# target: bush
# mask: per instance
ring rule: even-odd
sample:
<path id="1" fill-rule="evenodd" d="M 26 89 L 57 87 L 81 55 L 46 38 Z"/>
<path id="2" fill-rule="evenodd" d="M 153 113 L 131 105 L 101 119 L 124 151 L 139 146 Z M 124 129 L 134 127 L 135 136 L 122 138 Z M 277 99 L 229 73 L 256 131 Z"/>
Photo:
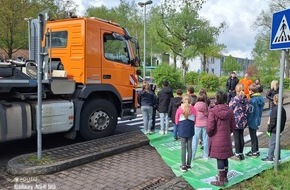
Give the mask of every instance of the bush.
<path id="1" fill-rule="evenodd" d="M 220 77 L 219 78 L 219 85 L 220 89 L 225 90 L 226 90 L 226 84 L 229 77 L 227 76 L 222 76 Z"/>
<path id="2" fill-rule="evenodd" d="M 195 72 L 191 71 L 192 72 L 188 72 L 185 77 L 186 83 L 190 85 L 196 85 L 198 84 L 198 80 L 199 74 Z"/>
<path id="3" fill-rule="evenodd" d="M 200 86 L 204 88 L 208 91 L 215 91 L 219 89 L 219 80 L 217 76 L 212 74 L 202 74 L 200 78 Z"/>
<path id="4" fill-rule="evenodd" d="M 169 83 L 171 87 L 171 88 L 176 89 L 180 88 L 183 89 L 185 88 L 185 84 L 182 81 L 182 75 L 180 70 L 175 70 L 174 68 L 167 64 L 160 64 L 153 72 L 155 82 L 158 87 L 162 87 L 162 82 L 166 79 Z"/>
<path id="5" fill-rule="evenodd" d="M 278 80 L 279 82 L 279 79 L 274 76 L 270 76 L 272 75 L 268 76 L 264 76 L 260 78 L 261 83 L 263 86 L 264 90 L 270 88 L 271 82 L 274 80 Z"/>
<path id="6" fill-rule="evenodd" d="M 284 88 L 287 89 L 289 88 L 290 84 L 290 78 L 284 78 Z"/>

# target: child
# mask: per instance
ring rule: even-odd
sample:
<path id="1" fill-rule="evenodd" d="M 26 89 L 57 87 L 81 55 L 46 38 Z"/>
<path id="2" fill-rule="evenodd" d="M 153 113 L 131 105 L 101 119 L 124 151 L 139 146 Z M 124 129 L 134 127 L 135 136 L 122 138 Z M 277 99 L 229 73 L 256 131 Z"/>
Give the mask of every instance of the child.
<path id="1" fill-rule="evenodd" d="M 216 95 L 216 105 L 210 109 L 206 129 L 207 133 L 209 137 L 209 157 L 218 159 L 217 160 L 218 175 L 216 181 L 212 181 L 211 184 L 217 186 L 224 186 L 224 183 L 228 182 L 227 176 L 229 163 L 228 160 L 233 155 L 231 139 L 231 135 L 236 125 L 233 113 L 230 109 L 227 104 L 227 94 L 223 92 L 219 91 Z"/>
<path id="2" fill-rule="evenodd" d="M 257 130 L 260 125 L 261 121 L 262 114 L 264 105 L 264 99 L 259 92 L 259 90 L 256 84 L 251 84 L 249 88 L 250 93 L 249 110 L 247 118 L 249 129 L 250 136 L 251 140 L 251 152 L 250 150 L 247 154 L 246 152 L 246 156 L 254 156 L 258 157 L 260 155 L 258 143 L 258 139 L 256 133 Z"/>
<path id="3" fill-rule="evenodd" d="M 244 146 L 244 136 L 243 134 L 245 129 L 247 125 L 247 115 L 248 111 L 249 103 L 244 93 L 244 91 L 243 84 L 237 84 L 235 88 L 236 96 L 232 98 L 229 104 L 230 109 L 233 110 L 234 115 L 236 124 L 235 130 L 233 131 L 235 148 L 235 157 L 233 157 L 233 159 L 242 160 L 244 160 L 244 156 L 243 152 Z"/>
<path id="4" fill-rule="evenodd" d="M 206 132 L 206 127 L 208 115 L 208 104 L 206 103 L 207 99 L 207 96 L 204 94 L 197 98 L 197 101 L 194 107 L 196 109 L 197 113 L 195 125 L 195 135 L 194 135 L 192 144 L 193 152 L 192 159 L 195 159 L 195 157 L 197 149 L 198 142 L 200 138 L 200 134 L 202 136 L 203 152 L 203 158 L 206 159 L 208 158 L 208 136 Z"/>
<path id="5" fill-rule="evenodd" d="M 177 140 L 178 140 L 177 131 L 177 125 L 175 123 L 175 118 L 176 112 L 178 108 L 181 104 L 182 100 L 182 93 L 183 93 L 181 89 L 177 89 L 176 94 L 178 95 L 175 97 L 171 98 L 169 105 L 168 116 L 169 117 L 170 117 L 174 126 L 173 125 L 174 129 L 174 139 Z"/>
<path id="6" fill-rule="evenodd" d="M 268 124 L 267 135 L 270 137 L 269 142 L 269 147 L 268 156 L 264 158 L 262 158 L 262 161 L 273 161 L 274 159 L 274 153 L 276 142 L 276 131 L 277 125 L 276 127 L 277 120 L 278 106 L 278 94 L 275 94 L 273 98 L 273 104 L 272 111 L 270 117 L 270 123 Z M 286 112 L 283 106 L 282 105 L 281 115 L 281 119 L 280 132 L 281 132 L 284 130 L 286 119 L 287 121 Z M 279 153 L 278 157 L 280 160 L 280 144 L 279 147 Z"/>
<path id="7" fill-rule="evenodd" d="M 180 107 L 177 109 L 175 117 L 175 121 L 177 126 L 178 132 L 178 134 L 181 139 L 181 154 L 182 164 L 181 168 L 180 168 L 182 172 L 186 172 L 187 170 L 191 168 L 192 150 L 192 138 L 194 135 L 194 127 L 196 115 L 196 111 L 194 107 L 191 104 L 191 96 L 187 94 L 182 98 L 182 103 Z M 187 151 L 187 161 L 186 158 L 186 149 Z"/>

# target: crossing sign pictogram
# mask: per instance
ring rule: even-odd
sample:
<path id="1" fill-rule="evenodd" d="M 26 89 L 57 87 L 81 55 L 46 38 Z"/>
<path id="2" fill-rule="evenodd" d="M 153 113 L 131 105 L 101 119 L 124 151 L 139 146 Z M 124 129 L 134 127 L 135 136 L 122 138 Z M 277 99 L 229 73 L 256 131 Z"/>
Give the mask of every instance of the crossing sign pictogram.
<path id="1" fill-rule="evenodd" d="M 289 26 L 290 18 L 290 9 L 287 9 L 273 14 L 272 23 L 272 28 L 271 39 L 270 48 L 271 50 L 278 49 L 286 49 L 290 48 L 290 30 Z"/>

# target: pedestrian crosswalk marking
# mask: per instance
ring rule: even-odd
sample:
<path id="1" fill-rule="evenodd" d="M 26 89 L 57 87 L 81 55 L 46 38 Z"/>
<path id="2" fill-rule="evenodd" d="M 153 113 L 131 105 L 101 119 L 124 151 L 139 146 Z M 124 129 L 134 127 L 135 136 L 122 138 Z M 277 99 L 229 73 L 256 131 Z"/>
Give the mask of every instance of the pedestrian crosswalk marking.
<path id="1" fill-rule="evenodd" d="M 285 15 L 284 15 L 282 19 L 278 29 L 277 30 L 276 34 L 273 40 L 272 44 L 278 44 L 288 42 L 290 42 L 290 32 L 288 23 L 286 18 Z"/>
<path id="2" fill-rule="evenodd" d="M 140 129 L 144 128 L 143 123 L 143 119 L 141 114 L 139 114 L 138 113 L 137 118 L 130 120 L 123 121 L 119 120 L 118 123 L 118 125 L 126 125 L 134 127 L 139 127 Z M 155 126 L 158 127 L 156 128 L 160 127 L 160 119 L 157 115 L 156 118 Z M 245 137 L 244 135 L 244 142 L 246 143 L 250 141 L 250 135 L 246 135 Z M 257 137 L 261 136 L 264 133 L 258 131 L 257 133 Z M 173 129 L 173 127 L 169 127 L 169 131 L 172 131 Z M 173 126 L 172 125 L 172 122 L 170 120 L 169 125 Z M 233 147 L 234 146 L 234 142 L 232 142 Z"/>

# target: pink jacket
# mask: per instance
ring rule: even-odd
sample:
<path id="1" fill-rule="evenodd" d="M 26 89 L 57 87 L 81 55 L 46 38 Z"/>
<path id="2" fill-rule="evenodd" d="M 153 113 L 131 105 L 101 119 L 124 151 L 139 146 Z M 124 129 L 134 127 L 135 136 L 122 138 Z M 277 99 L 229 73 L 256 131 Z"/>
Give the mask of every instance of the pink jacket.
<path id="1" fill-rule="evenodd" d="M 201 101 L 198 101 L 194 106 L 197 112 L 195 124 L 195 127 L 206 127 L 207 123 L 208 115 L 208 107 L 206 103 Z"/>

